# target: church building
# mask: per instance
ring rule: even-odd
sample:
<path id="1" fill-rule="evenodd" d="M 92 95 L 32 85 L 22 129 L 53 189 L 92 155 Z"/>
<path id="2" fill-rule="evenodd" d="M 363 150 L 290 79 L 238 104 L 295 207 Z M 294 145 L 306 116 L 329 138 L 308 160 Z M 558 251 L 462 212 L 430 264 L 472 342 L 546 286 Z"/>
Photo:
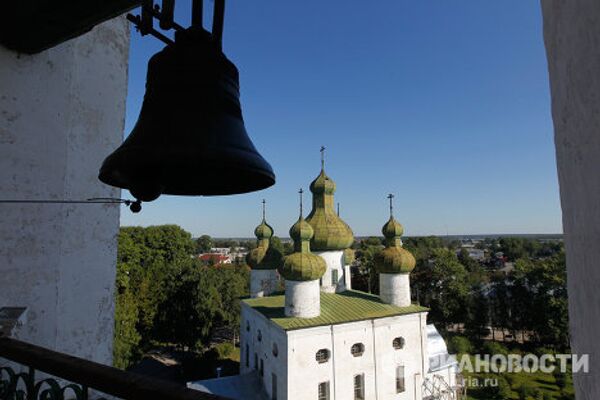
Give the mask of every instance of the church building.
<path id="1" fill-rule="evenodd" d="M 288 231 L 294 244 L 294 253 L 284 257 L 269 245 L 273 230 L 266 222 L 263 203 L 263 220 L 255 231 L 259 246 L 248 255 L 247 261 L 251 268 L 251 297 L 241 301 L 240 351 L 240 375 L 201 381 L 189 384 L 192 388 L 236 399 L 317 400 L 384 400 L 457 399 L 456 380 L 457 366 L 456 359 L 448 354 L 445 343 L 433 325 L 426 325 L 427 308 L 411 303 L 410 274 L 416 263 L 412 254 L 402 247 L 403 228 L 393 215 L 390 195 L 390 218 L 382 227 L 386 247 L 375 256 L 375 265 L 379 276 L 380 296 L 351 289 L 350 266 L 354 259 L 352 230 L 334 211 L 335 182 L 326 175 L 323 160 L 320 173 L 311 184 L 312 210 L 305 220 L 302 209 L 302 190 L 300 190 L 300 216 Z"/>

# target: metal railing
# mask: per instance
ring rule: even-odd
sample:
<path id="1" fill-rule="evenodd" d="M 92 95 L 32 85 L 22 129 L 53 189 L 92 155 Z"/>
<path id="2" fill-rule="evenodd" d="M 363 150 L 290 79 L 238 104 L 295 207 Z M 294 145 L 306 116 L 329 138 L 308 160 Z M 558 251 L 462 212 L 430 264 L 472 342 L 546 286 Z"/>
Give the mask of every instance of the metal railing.
<path id="1" fill-rule="evenodd" d="M 102 392 L 112 398 L 116 397 L 129 400 L 155 399 L 159 400 L 227 400 L 225 398 L 187 388 L 171 382 L 152 378 L 139 374 L 125 371 L 65 354 L 6 337 L 0 337 L 0 357 L 26 367 L 24 372 L 16 372 L 12 367 L 0 365 L 0 400 L 65 400 L 70 399 L 85 400 L 96 397 L 90 393 Z M 54 377 L 36 380 L 36 371 L 40 371 Z"/>

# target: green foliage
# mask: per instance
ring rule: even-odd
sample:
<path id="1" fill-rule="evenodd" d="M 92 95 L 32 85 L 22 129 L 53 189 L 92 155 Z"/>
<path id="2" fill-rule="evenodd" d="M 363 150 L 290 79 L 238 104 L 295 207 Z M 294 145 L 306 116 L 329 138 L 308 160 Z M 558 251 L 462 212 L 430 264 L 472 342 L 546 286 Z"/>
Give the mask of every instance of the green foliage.
<path id="1" fill-rule="evenodd" d="M 488 354 L 492 356 L 496 354 L 508 355 L 509 351 L 505 346 L 497 342 L 489 342 L 489 341 L 484 343 L 482 350 L 484 354 Z"/>
<path id="2" fill-rule="evenodd" d="M 363 244 L 366 246 L 378 246 L 382 245 L 382 241 L 381 238 L 371 236 L 373 237 L 367 237 L 369 238 L 363 240 Z"/>
<path id="3" fill-rule="evenodd" d="M 232 356 L 235 350 L 235 346 L 231 343 L 225 342 L 227 343 L 222 343 L 218 344 L 214 347 L 217 353 L 219 359 L 223 359 L 228 358 Z"/>
<path id="4" fill-rule="evenodd" d="M 208 246 L 208 237 L 194 242 L 189 233 L 174 225 L 146 227 L 126 227 L 121 229 L 118 239 L 117 286 L 115 320 L 114 363 L 118 368 L 126 368 L 137 360 L 143 352 L 159 344 L 165 344 L 193 348 L 207 344 L 216 325 L 234 328 L 239 322 L 239 298 L 247 293 L 248 277 L 248 268 L 244 266 L 203 267 L 192 257 L 198 249 L 198 242 L 204 241 L 203 246 Z"/>
<path id="5" fill-rule="evenodd" d="M 565 388 L 566 388 L 568 380 L 567 381 L 567 376 L 565 373 L 561 373 L 559 369 L 557 368 L 556 368 L 553 374 L 555 381 L 556 384 L 562 392 Z"/>
<path id="6" fill-rule="evenodd" d="M 374 237 L 361 241 L 359 248 L 355 251 L 355 256 L 357 263 L 359 273 L 354 278 L 352 284 L 353 288 L 370 293 L 378 293 L 378 275 L 375 269 L 374 258 L 378 251 L 382 250 L 381 239 Z"/>
<path id="7" fill-rule="evenodd" d="M 452 251 L 444 248 L 438 248 L 433 250 L 427 264 L 417 264 L 416 274 L 414 274 L 413 285 L 421 295 L 419 300 L 421 304 L 431 309 L 430 316 L 432 322 L 445 326 L 455 323 L 464 323 L 467 316 L 465 312 L 470 292 L 467 269 L 458 261 L 456 254 Z"/>
<path id="8" fill-rule="evenodd" d="M 124 369 L 128 367 L 131 360 L 138 358 L 137 349 L 141 338 L 136 329 L 136 324 L 138 320 L 138 308 L 133 296 L 130 292 L 125 292 L 116 303 L 115 312 L 115 337 L 113 349 L 113 363 L 116 368 Z"/>
<path id="9" fill-rule="evenodd" d="M 510 386 L 506 380 L 502 375 L 492 374 L 484 374 L 480 379 L 484 382 L 489 383 L 477 390 L 478 398 L 489 400 L 505 400 L 511 398 L 511 390 Z"/>
<path id="10" fill-rule="evenodd" d="M 519 396 L 519 400 L 526 400 L 530 397 L 531 397 L 535 396 L 536 392 L 536 390 L 532 385 L 527 382 L 523 382 L 517 389 L 518 394 Z"/>
<path id="11" fill-rule="evenodd" d="M 206 253 L 210 251 L 210 250 L 213 246 L 213 242 L 212 238 L 208 235 L 202 235 L 201 237 L 196 240 L 197 250 L 198 253 Z"/>
<path id="12" fill-rule="evenodd" d="M 474 352 L 474 348 L 469 339 L 463 336 L 454 336 L 448 341 L 448 346 L 450 353 L 454 353 L 462 355 L 463 354 L 470 354 Z"/>

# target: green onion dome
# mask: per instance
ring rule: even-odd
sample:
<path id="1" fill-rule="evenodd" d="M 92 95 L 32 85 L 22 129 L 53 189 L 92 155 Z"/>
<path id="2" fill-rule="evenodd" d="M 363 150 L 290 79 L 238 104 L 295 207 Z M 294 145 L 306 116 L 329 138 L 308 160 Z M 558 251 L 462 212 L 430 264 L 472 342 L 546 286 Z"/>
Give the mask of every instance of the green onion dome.
<path id="1" fill-rule="evenodd" d="M 261 224 L 257 226 L 254 232 L 257 239 L 258 246 L 247 254 L 246 259 L 246 263 L 254 270 L 272 270 L 276 269 L 281 265 L 282 257 L 281 252 L 275 249 L 270 246 L 270 239 L 273 235 L 274 232 L 272 227 L 268 224 L 263 216 Z"/>
<path id="2" fill-rule="evenodd" d="M 295 252 L 283 258 L 283 265 L 279 268 L 279 272 L 286 280 L 297 281 L 310 281 L 320 279 L 324 274 L 326 270 L 326 264 L 324 259 L 311 253 L 310 248 L 310 241 L 314 233 L 312 228 L 301 216 L 298 221 L 289 229 L 290 236 L 294 241 Z"/>
<path id="3" fill-rule="evenodd" d="M 379 273 L 398 274 L 406 274 L 411 272 L 415 268 L 416 261 L 413 255 L 402 247 L 401 236 L 403 232 L 403 226 L 390 215 L 390 220 L 383 226 L 382 231 L 385 237 L 386 247 L 375 255 L 374 260 L 375 267 Z"/>
<path id="4" fill-rule="evenodd" d="M 343 253 L 343 265 L 348 265 L 352 264 L 355 260 L 355 253 L 353 249 L 349 248 L 347 249 L 345 249 Z"/>
<path id="5" fill-rule="evenodd" d="M 305 220 L 314 228 L 314 235 L 311 241 L 311 248 L 316 251 L 339 250 L 343 250 L 348 248 L 353 244 L 354 238 L 351 228 L 338 216 L 334 210 L 334 200 L 333 195 L 335 191 L 336 187 L 335 183 L 328 177 L 322 169 L 318 177 L 311 183 L 310 188 L 313 195 L 313 207 L 311 212 Z"/>
<path id="6" fill-rule="evenodd" d="M 334 181 L 329 178 L 322 169 L 318 176 L 310 185 L 310 191 L 314 194 L 320 194 L 324 193 L 328 194 L 333 195 L 336 189 L 336 185 Z"/>
<path id="7" fill-rule="evenodd" d="M 391 216 L 390 219 L 382 228 L 382 233 L 386 240 L 389 238 L 392 240 L 395 240 L 395 238 L 399 238 L 404 234 L 404 229 L 402 225 L 396 220 Z"/>
<path id="8" fill-rule="evenodd" d="M 313 237 L 314 233 L 313 229 L 309 223 L 302 218 L 300 218 L 290 229 L 289 233 L 291 238 L 293 239 L 295 244 L 298 242 L 309 241 Z"/>
<path id="9" fill-rule="evenodd" d="M 258 225 L 255 229 L 254 233 L 258 240 L 269 239 L 273 236 L 274 231 L 272 227 L 263 219 L 263 220 L 260 225 Z"/>
<path id="10" fill-rule="evenodd" d="M 246 257 L 246 261 L 249 266 L 254 270 L 274 270 L 278 268 L 281 264 L 283 256 L 278 250 L 271 247 L 270 246 L 266 248 L 262 246 L 259 246 L 248 253 Z"/>

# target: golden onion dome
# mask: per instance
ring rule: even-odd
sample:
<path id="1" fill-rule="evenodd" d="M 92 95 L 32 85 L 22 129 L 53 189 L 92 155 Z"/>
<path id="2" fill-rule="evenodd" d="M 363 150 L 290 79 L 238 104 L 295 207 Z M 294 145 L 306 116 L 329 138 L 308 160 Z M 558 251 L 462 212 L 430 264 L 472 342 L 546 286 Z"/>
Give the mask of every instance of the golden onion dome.
<path id="1" fill-rule="evenodd" d="M 392 240 L 396 238 L 400 238 L 404 233 L 404 229 L 402 225 L 396 220 L 392 216 L 388 221 L 382 228 L 382 232 L 383 236 L 387 239 L 391 239 Z"/>
<path id="2" fill-rule="evenodd" d="M 314 231 L 311 225 L 307 221 L 301 218 L 290 228 L 289 233 L 290 237 L 296 242 L 308 241 L 314 236 Z"/>
<path id="3" fill-rule="evenodd" d="M 393 207 L 392 204 L 393 195 L 389 195 L 390 203 L 390 218 L 382 228 L 382 232 L 385 238 L 385 248 L 374 255 L 374 260 L 375 268 L 379 273 L 398 274 L 406 274 L 411 272 L 415 267 L 416 261 L 413 255 L 407 250 L 402 247 L 401 237 L 404 231 L 402 225 L 394 219 L 392 212 Z"/>
<path id="4" fill-rule="evenodd" d="M 280 251 L 270 246 L 266 247 L 262 246 L 258 246 L 258 247 L 252 250 L 247 254 L 246 259 L 247 264 L 254 270 L 274 270 L 280 267 L 283 257 Z"/>
<path id="5" fill-rule="evenodd" d="M 314 235 L 311 241 L 311 248 L 316 251 L 339 250 L 343 250 L 349 248 L 355 240 L 351 229 L 336 213 L 334 209 L 334 200 L 333 195 L 337 186 L 335 184 L 322 169 L 319 175 L 311 184 L 310 189 L 313 195 L 312 209 L 306 220 L 311 225 L 314 230 Z"/>
<path id="6" fill-rule="evenodd" d="M 273 236 L 274 231 L 272 227 L 263 219 L 263 220 L 260 225 L 259 225 L 255 228 L 254 233 L 258 240 L 269 239 Z"/>
<path id="7" fill-rule="evenodd" d="M 298 220 L 290 229 L 290 236 L 294 241 L 294 253 L 284 257 L 282 265 L 278 270 L 280 274 L 284 279 L 292 281 L 311 281 L 320 279 L 324 274 L 327 268 L 325 260 L 319 256 L 312 254 L 310 248 L 310 241 L 313 237 L 314 232 L 311 226 L 302 216 L 302 188 L 300 191 L 300 216 Z"/>

